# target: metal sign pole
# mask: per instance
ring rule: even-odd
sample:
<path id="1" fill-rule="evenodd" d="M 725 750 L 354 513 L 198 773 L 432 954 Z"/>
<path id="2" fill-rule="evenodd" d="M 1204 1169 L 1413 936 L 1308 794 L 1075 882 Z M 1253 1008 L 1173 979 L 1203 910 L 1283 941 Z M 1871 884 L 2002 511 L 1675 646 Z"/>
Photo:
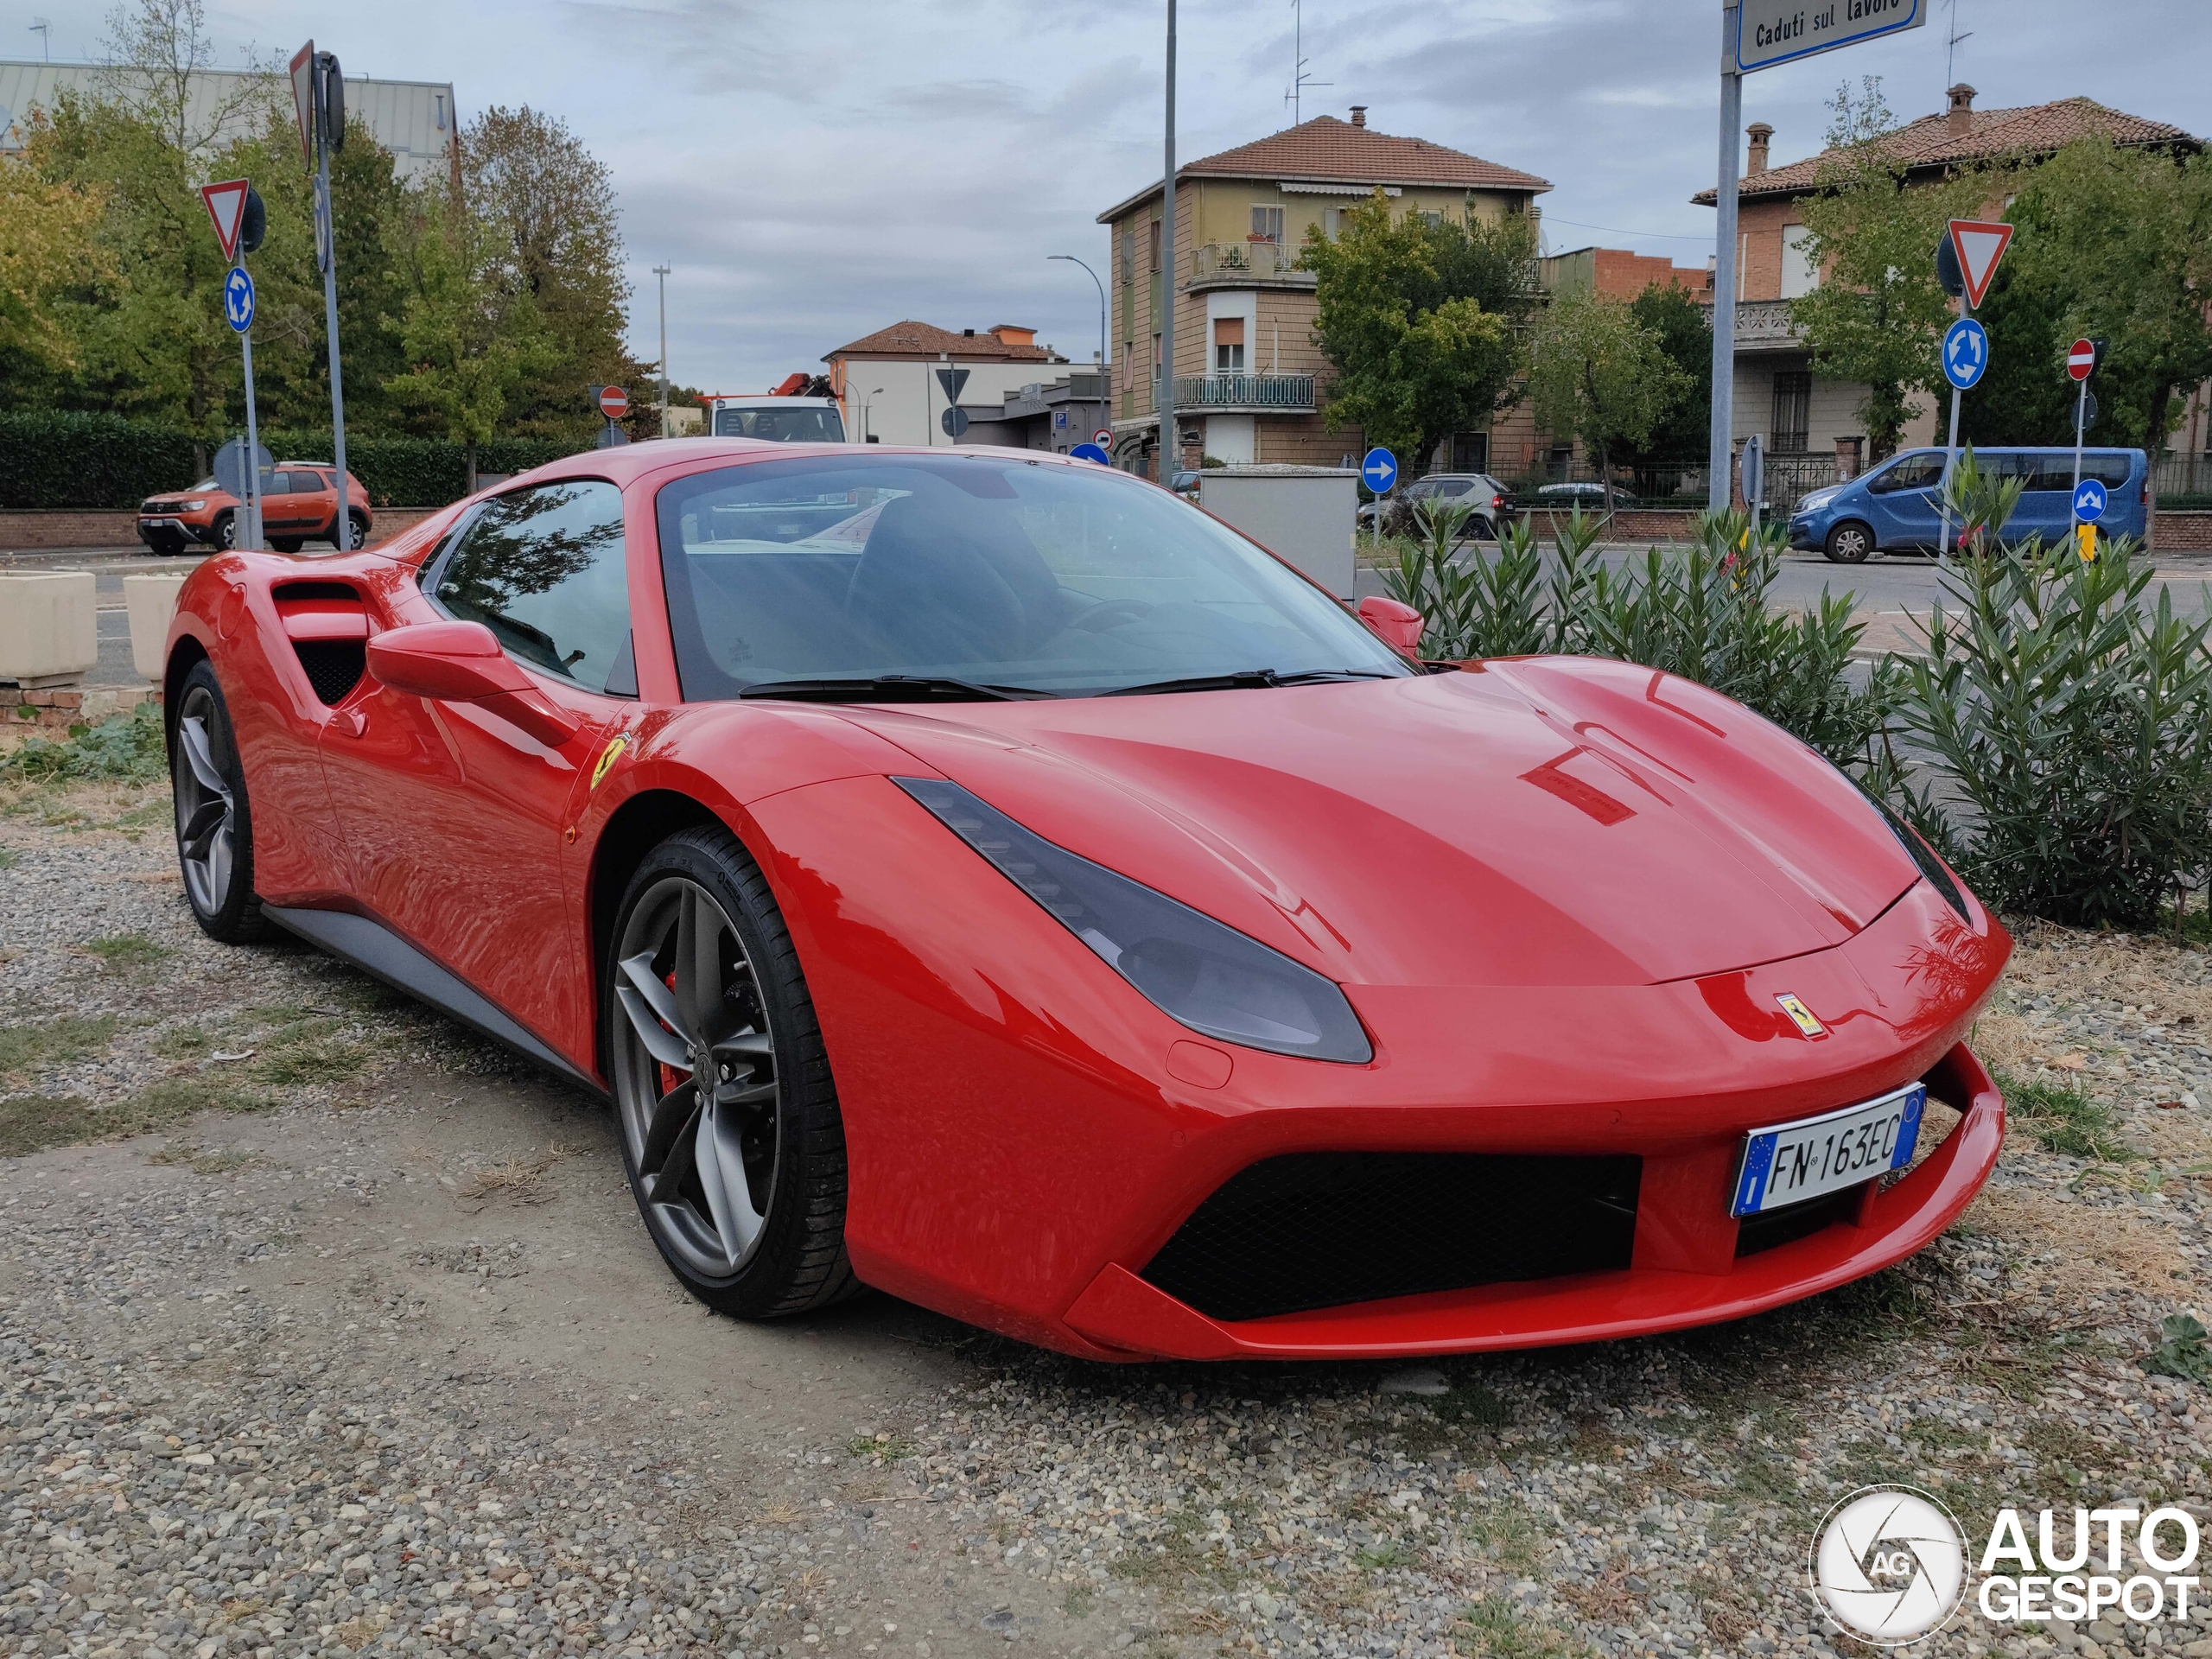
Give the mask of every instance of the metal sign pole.
<path id="1" fill-rule="evenodd" d="M 258 551 L 264 549 L 264 509 L 254 378 L 250 328 L 239 333 L 243 356 L 246 427 L 245 472 L 247 488 L 245 534 L 246 550 Z"/>
<path id="2" fill-rule="evenodd" d="M 2078 502 L 2082 480 L 2088 391 L 2088 377 L 2080 382 L 2077 397 L 2076 432 L 2070 500 Z"/>
<path id="3" fill-rule="evenodd" d="M 1949 499 L 1953 474 L 1956 461 L 1962 392 L 1957 385 L 1953 385 L 1945 463 L 1939 493 L 1939 557 L 1948 556 L 1949 537 Z M 1961 292 L 1958 305 L 1959 317 L 1966 318 L 1968 309 L 1966 296 Z"/>
<path id="4" fill-rule="evenodd" d="M 1177 269 L 1175 129 L 1176 60 L 1176 0 L 1166 0 L 1166 85 L 1163 181 L 1163 255 L 1161 276 L 1161 356 L 1157 386 L 1160 423 L 1160 482 L 1172 489 L 1179 467 L 1179 444 L 1177 441 L 1174 396 L 1174 311 Z"/>
<path id="5" fill-rule="evenodd" d="M 336 500 L 334 537 L 340 549 L 351 549 L 353 538 L 350 518 L 339 326 L 335 281 L 334 214 L 332 205 L 328 147 L 318 133 L 318 168 L 315 188 L 325 228 L 323 270 L 328 363 L 333 415 Z"/>
<path id="6" fill-rule="evenodd" d="M 1741 113 L 1742 77 L 1735 67 L 1738 7 L 1732 3 L 1722 8 L 1722 70 L 1720 78 L 1719 162 L 1716 200 L 1716 237 L 1713 325 L 1713 359 L 1708 474 L 1708 508 L 1716 513 L 1730 506 L 1732 438 L 1732 396 L 1737 270 L 1738 156 L 1738 138 Z"/>

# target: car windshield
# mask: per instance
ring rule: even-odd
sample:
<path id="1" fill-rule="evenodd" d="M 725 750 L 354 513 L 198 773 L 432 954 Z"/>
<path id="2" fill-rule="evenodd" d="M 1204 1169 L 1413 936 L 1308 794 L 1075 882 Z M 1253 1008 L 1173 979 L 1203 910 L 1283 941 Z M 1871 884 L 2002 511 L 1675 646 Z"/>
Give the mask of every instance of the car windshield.
<path id="1" fill-rule="evenodd" d="M 843 442 L 844 434 L 838 411 L 830 408 L 739 406 L 719 408 L 715 414 L 714 435 L 744 437 L 772 442 Z"/>
<path id="2" fill-rule="evenodd" d="M 1159 488 L 1099 467 L 975 455 L 810 458 L 741 464 L 674 480 L 657 498 L 660 553 L 683 695 L 694 702 L 769 693 L 769 681 L 865 682 L 888 676 L 1064 695 L 1091 695 L 1216 677 L 1396 677 L 1414 671 L 1325 594 L 1208 516 Z"/>

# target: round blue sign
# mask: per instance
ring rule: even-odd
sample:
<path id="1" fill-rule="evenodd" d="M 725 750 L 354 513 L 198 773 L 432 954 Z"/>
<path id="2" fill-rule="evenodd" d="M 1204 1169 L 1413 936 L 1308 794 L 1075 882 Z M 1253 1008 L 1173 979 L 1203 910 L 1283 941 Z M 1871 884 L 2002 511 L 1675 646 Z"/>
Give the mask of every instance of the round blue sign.
<path id="1" fill-rule="evenodd" d="M 2074 515 L 2078 523 L 2094 524 L 2102 518 L 2107 505 L 2107 487 L 2099 480 L 2085 479 L 2076 486 L 2073 498 Z"/>
<path id="2" fill-rule="evenodd" d="M 252 281 L 243 266 L 234 266 L 228 273 L 222 290 L 226 320 L 233 331 L 243 334 L 251 327 L 255 314 L 256 297 Z"/>
<path id="3" fill-rule="evenodd" d="M 1362 480 L 1373 493 L 1379 495 L 1388 493 L 1394 486 L 1398 472 L 1398 466 L 1391 451 L 1377 446 L 1366 453 L 1361 466 Z"/>
<path id="4" fill-rule="evenodd" d="M 1110 465 L 1110 458 L 1106 449 L 1095 442 L 1084 442 L 1073 447 L 1068 453 L 1071 458 L 1102 465 Z"/>
<path id="5" fill-rule="evenodd" d="M 1946 378 L 1954 387 L 1962 391 L 1972 388 L 1982 376 L 1988 364 L 1990 350 L 1987 334 L 1980 323 L 1971 318 L 1961 318 L 1952 323 L 1943 337 L 1941 364 Z"/>

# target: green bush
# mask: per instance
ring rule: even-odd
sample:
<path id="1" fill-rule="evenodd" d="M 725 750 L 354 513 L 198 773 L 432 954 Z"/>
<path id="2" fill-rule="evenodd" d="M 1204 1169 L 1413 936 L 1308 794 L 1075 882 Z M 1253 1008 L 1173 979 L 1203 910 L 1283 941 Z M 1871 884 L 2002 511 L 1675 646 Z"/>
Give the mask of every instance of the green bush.
<path id="1" fill-rule="evenodd" d="M 14 508 L 131 508 L 149 494 L 188 486 L 193 480 L 193 440 L 181 429 L 132 422 L 115 414 L 48 410 L 0 413 L 0 506 Z"/>
<path id="2" fill-rule="evenodd" d="M 188 488 L 195 480 L 191 434 L 104 413 L 37 410 L 0 414 L 0 508 L 133 509 L 147 496 Z M 467 461 L 462 446 L 441 439 L 348 433 L 347 461 L 375 506 L 440 506 L 467 494 Z M 577 452 L 574 443 L 536 438 L 493 439 L 479 447 L 479 473 L 508 474 L 522 472 Z M 265 429 L 258 435 L 275 460 L 331 460 L 335 449 L 329 429 Z"/>
<path id="3" fill-rule="evenodd" d="M 167 775 L 165 728 L 158 705 L 143 702 L 127 714 L 114 715 L 62 742 L 35 738 L 0 757 L 0 782 L 78 779 L 149 781 Z"/>
<path id="4" fill-rule="evenodd" d="M 1854 767 L 1878 787 L 1887 779 L 1887 753 L 1878 741 L 1897 692 L 1896 671 L 1878 666 L 1863 688 L 1852 686 L 1847 671 L 1865 626 L 1854 620 L 1851 599 L 1824 594 L 1818 609 L 1800 613 L 1770 608 L 1767 596 L 1779 572 L 1783 531 L 1770 524 L 1755 541 L 1744 514 L 1707 515 L 1684 554 L 1649 550 L 1641 565 L 1613 572 L 1594 555 L 1605 520 L 1575 512 L 1553 520 L 1548 563 L 1529 516 L 1501 527 L 1497 552 L 1453 559 L 1466 508 L 1424 505 L 1415 516 L 1422 539 L 1402 550 L 1398 566 L 1382 572 L 1390 594 L 1424 613 L 1424 654 L 1446 659 L 1553 652 L 1593 655 L 1637 662 L 1707 684 L 1771 719 L 1841 766 Z"/>

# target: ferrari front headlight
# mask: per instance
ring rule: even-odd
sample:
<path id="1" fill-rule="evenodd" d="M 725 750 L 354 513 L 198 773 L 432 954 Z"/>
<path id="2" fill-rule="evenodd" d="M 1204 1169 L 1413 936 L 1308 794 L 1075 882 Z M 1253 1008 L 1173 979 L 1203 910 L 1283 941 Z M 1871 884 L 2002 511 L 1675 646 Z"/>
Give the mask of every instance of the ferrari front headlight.
<path id="1" fill-rule="evenodd" d="M 950 781 L 897 777 L 893 781 L 1090 949 L 1160 1010 L 1191 1029 L 1229 1043 L 1288 1055 L 1357 1065 L 1373 1058 L 1372 1046 L 1339 987 L 1326 977 L 1197 910 L 1050 842 Z"/>

